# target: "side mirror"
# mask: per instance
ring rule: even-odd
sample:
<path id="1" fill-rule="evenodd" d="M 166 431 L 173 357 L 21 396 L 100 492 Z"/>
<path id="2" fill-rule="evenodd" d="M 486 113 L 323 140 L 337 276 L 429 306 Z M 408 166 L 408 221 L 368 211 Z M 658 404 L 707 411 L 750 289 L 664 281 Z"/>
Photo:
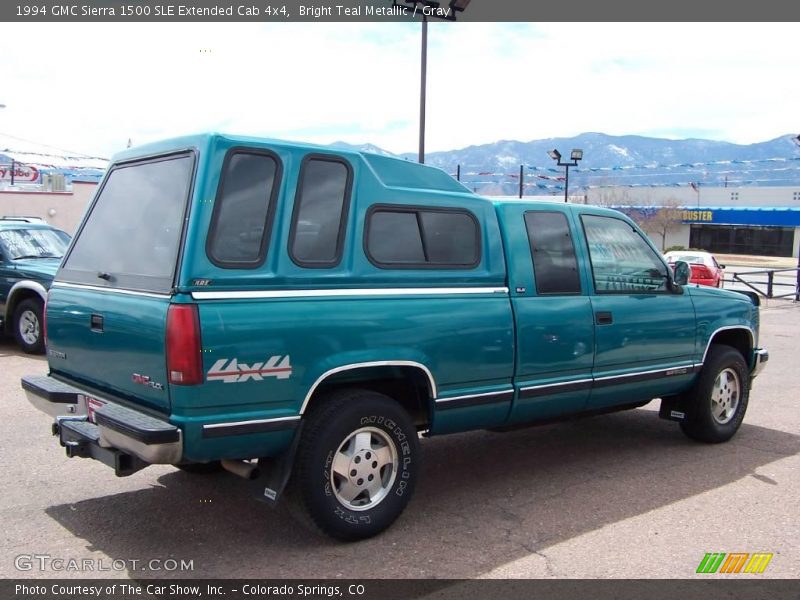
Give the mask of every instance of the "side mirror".
<path id="1" fill-rule="evenodd" d="M 676 284 L 681 285 L 686 285 L 688 282 L 691 274 L 691 270 L 687 262 L 681 261 L 677 261 L 675 264 L 674 271 L 675 275 L 674 280 Z"/>
<path id="2" fill-rule="evenodd" d="M 722 264 L 718 264 L 718 267 L 721 269 L 725 269 L 726 267 L 726 265 Z"/>

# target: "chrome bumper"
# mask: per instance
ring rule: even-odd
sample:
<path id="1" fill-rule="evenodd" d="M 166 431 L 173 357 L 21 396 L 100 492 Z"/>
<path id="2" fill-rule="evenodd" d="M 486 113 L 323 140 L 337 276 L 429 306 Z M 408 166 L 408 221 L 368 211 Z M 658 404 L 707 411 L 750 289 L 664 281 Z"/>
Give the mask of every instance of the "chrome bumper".
<path id="1" fill-rule="evenodd" d="M 759 349 L 754 352 L 754 365 L 751 374 L 751 378 L 756 377 L 763 369 L 769 359 L 769 352 L 765 349 Z"/>
<path id="2" fill-rule="evenodd" d="M 69 456 L 82 456 L 97 458 L 93 446 L 117 452 L 128 453 L 149 464 L 176 464 L 182 461 L 182 431 L 167 421 L 85 392 L 81 389 L 47 376 L 31 376 L 22 378 L 22 385 L 28 399 L 34 407 L 55 419 L 56 425 L 54 432 L 58 434 L 61 442 L 67 448 Z M 94 422 L 88 421 L 87 398 L 97 398 L 103 405 L 93 409 Z M 85 446 L 85 452 L 80 453 L 73 449 L 79 445 Z"/>

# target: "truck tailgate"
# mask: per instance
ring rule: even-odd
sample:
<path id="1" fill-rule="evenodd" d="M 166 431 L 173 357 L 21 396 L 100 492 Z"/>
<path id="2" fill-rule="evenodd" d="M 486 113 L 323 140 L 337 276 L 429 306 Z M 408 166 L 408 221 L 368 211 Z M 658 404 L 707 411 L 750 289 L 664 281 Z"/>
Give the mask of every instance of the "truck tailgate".
<path id="1" fill-rule="evenodd" d="M 51 290 L 47 305 L 47 342 L 49 363 L 54 374 L 60 374 L 128 399 L 144 404 L 163 412 L 169 412 L 170 406 L 165 357 L 165 338 L 166 318 L 170 300 L 168 296 L 139 294 L 135 295 L 56 283 Z"/>

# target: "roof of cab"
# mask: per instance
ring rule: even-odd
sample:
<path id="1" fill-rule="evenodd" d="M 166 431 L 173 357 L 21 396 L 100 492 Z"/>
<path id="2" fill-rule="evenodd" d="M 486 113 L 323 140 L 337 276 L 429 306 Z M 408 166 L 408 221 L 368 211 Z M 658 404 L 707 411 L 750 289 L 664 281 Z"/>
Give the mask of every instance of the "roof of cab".
<path id="1" fill-rule="evenodd" d="M 478 197 L 471 191 L 441 169 L 397 158 L 377 154 L 298 142 L 259 137 L 232 135 L 210 132 L 167 139 L 128 149 L 115 154 L 112 159 L 113 163 L 205 146 L 217 139 L 223 139 L 238 145 L 315 152 L 338 155 L 349 158 L 353 162 L 361 160 L 378 179 L 387 187 L 421 189 L 468 195 L 472 197 Z"/>

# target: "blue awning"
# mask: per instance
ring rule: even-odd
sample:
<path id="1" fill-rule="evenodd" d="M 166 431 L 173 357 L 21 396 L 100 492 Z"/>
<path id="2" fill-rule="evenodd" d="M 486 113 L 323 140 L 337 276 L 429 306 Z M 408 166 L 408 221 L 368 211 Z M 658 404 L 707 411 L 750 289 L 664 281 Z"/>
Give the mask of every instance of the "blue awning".
<path id="1" fill-rule="evenodd" d="M 698 208 L 680 208 L 680 217 L 683 223 L 694 224 L 727 225 L 788 227 L 800 227 L 800 208 L 786 207 L 702 207 Z"/>

